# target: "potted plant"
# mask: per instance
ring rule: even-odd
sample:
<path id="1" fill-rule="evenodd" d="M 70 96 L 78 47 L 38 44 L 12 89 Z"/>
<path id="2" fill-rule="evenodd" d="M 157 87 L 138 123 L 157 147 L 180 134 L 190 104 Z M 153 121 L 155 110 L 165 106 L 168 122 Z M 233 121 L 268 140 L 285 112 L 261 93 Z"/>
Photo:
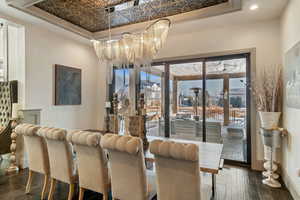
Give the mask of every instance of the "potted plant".
<path id="1" fill-rule="evenodd" d="M 264 69 L 253 82 L 250 88 L 252 92 L 255 99 L 256 107 L 258 111 L 261 123 L 261 127 L 267 129 L 273 129 L 278 127 L 279 120 L 281 115 L 282 107 L 282 93 L 283 89 L 282 72 L 282 68 L 281 64 L 276 66 L 270 67 L 264 68 Z"/>
<path id="2" fill-rule="evenodd" d="M 274 133 L 279 133 L 278 129 L 279 121 L 281 115 L 282 107 L 282 94 L 283 90 L 282 71 L 282 65 L 276 65 L 278 66 L 268 67 L 263 69 L 262 71 L 252 83 L 250 89 L 252 93 L 255 100 L 256 107 L 260 118 L 262 134 L 261 135 L 264 146 L 264 157 L 267 162 L 264 163 L 264 167 L 267 171 L 263 172 L 263 176 L 269 177 L 262 182 L 272 187 L 280 187 L 280 184 L 276 180 L 279 176 L 275 172 L 278 167 L 276 163 L 273 163 L 273 152 L 271 147 L 278 137 L 275 137 Z"/>

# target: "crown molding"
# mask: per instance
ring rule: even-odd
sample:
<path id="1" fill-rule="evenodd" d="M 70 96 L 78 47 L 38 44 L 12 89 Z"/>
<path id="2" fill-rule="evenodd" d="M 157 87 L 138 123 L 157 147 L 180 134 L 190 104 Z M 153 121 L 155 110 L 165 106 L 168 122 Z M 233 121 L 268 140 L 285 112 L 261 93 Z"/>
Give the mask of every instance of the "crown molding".
<path id="1" fill-rule="evenodd" d="M 93 33 L 82 28 L 67 21 L 53 15 L 33 5 L 44 0 L 6 0 L 7 4 L 10 6 L 37 17 L 46 21 L 50 23 L 72 32 L 81 36 L 88 39 L 101 39 L 106 38 L 108 34 L 108 30 Z M 172 24 L 183 23 L 181 22 L 196 20 L 203 18 L 220 15 L 241 10 L 242 8 L 242 0 L 229 0 L 228 2 L 224 3 L 218 5 L 200 9 L 168 17 L 172 22 Z M 145 29 L 148 25 L 156 20 L 152 21 L 144 22 L 113 28 L 111 30 L 112 37 L 113 36 L 119 35 L 124 32 L 136 32 Z"/>
<path id="2" fill-rule="evenodd" d="M 6 0 L 6 3 L 9 5 L 11 5 L 22 8 L 26 8 L 31 6 L 37 3 L 44 1 L 45 0 Z"/>
<path id="3" fill-rule="evenodd" d="M 241 0 L 229 0 L 227 3 L 223 3 L 218 5 L 200 9 L 167 17 L 167 18 L 171 20 L 172 24 L 182 23 L 183 22 L 201 19 L 201 18 L 205 18 L 209 17 L 216 16 L 232 12 L 238 11 L 242 9 L 242 5 Z M 139 31 L 144 29 L 150 24 L 156 21 L 158 19 L 150 21 L 133 24 L 132 24 L 114 28 L 111 29 L 111 32 L 112 36 L 119 35 L 124 32 L 134 32 Z M 93 33 L 94 39 L 102 39 L 107 37 L 108 35 L 108 30 L 104 30 L 106 31 L 101 31 Z"/>

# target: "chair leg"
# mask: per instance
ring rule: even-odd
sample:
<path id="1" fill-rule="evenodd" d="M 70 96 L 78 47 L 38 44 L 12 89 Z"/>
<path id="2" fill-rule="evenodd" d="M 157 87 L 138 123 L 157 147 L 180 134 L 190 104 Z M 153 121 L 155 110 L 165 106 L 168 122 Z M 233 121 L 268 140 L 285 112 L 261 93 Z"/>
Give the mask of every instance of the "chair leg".
<path id="1" fill-rule="evenodd" d="M 25 193 L 28 194 L 30 193 L 32 181 L 33 175 L 33 171 L 29 170 L 28 181 L 27 179 L 26 189 Z"/>
<path id="2" fill-rule="evenodd" d="M 69 187 L 69 189 L 68 200 L 72 200 L 74 193 L 75 185 L 74 184 L 70 184 Z"/>
<path id="3" fill-rule="evenodd" d="M 48 197 L 48 200 L 53 200 L 53 196 L 55 189 L 56 184 L 56 180 L 52 178 L 51 181 L 50 189 Z"/>
<path id="4" fill-rule="evenodd" d="M 45 175 L 44 178 L 44 182 L 41 196 L 41 200 L 45 199 L 45 197 L 48 187 L 48 179 L 49 179 L 48 175 Z"/>
<path id="5" fill-rule="evenodd" d="M 84 193 L 85 189 L 81 187 L 80 186 L 79 195 L 79 200 L 83 200 L 84 196 Z"/>

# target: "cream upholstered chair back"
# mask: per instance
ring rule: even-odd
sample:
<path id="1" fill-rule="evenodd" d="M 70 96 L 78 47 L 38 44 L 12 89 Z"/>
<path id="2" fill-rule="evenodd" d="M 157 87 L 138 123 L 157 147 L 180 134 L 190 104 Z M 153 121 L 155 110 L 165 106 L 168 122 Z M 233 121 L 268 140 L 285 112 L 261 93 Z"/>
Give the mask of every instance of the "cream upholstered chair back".
<path id="1" fill-rule="evenodd" d="M 106 155 L 99 144 L 101 138 L 101 134 L 99 133 L 83 131 L 75 131 L 73 132 L 69 132 L 67 136 L 67 140 L 73 144 L 76 151 L 78 168 L 79 182 L 80 187 L 86 189 L 101 193 L 106 195 L 109 189 L 109 185 L 110 181 L 109 179 L 107 163 L 108 161 Z"/>
<path id="2" fill-rule="evenodd" d="M 24 139 L 25 146 L 28 154 L 28 158 L 29 168 L 30 170 L 48 175 L 50 172 L 48 153 L 47 147 L 44 138 L 40 137 L 37 133 L 40 128 L 41 127 L 30 124 L 19 124 L 15 129 L 16 133 L 20 135 L 23 135 Z"/>
<path id="3" fill-rule="evenodd" d="M 51 176 L 51 178 L 70 184 L 75 182 L 76 180 L 76 170 L 73 161 L 72 147 L 70 143 L 66 141 L 66 137 L 67 133 L 64 129 L 52 128 L 43 127 L 38 130 L 38 135 L 39 135 L 45 138 L 47 145 L 49 156 Z"/>
<path id="4" fill-rule="evenodd" d="M 101 140 L 101 144 L 102 148 L 107 149 L 109 154 L 109 164 L 111 172 L 112 195 L 114 199 L 127 200 L 144 200 L 148 198 L 147 184 L 146 169 L 144 161 L 144 157 L 143 153 L 142 142 L 140 138 L 128 136 L 122 136 L 111 134 L 106 134 Z"/>
<path id="5" fill-rule="evenodd" d="M 150 145 L 150 152 L 155 155 L 156 170 L 158 190 L 158 200 L 200 200 L 200 180 L 199 163 L 199 159 L 198 146 L 195 144 L 189 144 L 177 143 L 169 141 L 153 140 Z"/>

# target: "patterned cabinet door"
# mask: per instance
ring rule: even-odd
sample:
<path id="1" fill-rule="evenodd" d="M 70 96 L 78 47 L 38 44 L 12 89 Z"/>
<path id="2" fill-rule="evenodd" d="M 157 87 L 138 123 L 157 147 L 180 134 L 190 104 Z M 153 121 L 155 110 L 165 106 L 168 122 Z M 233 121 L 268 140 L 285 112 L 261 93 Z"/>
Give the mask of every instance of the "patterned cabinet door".
<path id="1" fill-rule="evenodd" d="M 119 121 L 117 117 L 115 116 L 117 115 L 109 115 L 110 120 L 109 121 L 109 130 L 111 133 L 118 134 L 119 130 Z"/>
<path id="2" fill-rule="evenodd" d="M 141 116 L 130 116 L 129 119 L 129 131 L 130 135 L 134 136 L 139 137 L 142 135 L 142 130 L 143 130 L 141 126 L 142 126 Z"/>
<path id="3" fill-rule="evenodd" d="M 131 136 L 140 137 L 143 141 L 144 150 L 145 149 L 147 149 L 149 144 L 147 140 L 146 134 L 145 123 L 146 122 L 144 116 L 130 116 L 129 119 L 129 132 Z"/>

